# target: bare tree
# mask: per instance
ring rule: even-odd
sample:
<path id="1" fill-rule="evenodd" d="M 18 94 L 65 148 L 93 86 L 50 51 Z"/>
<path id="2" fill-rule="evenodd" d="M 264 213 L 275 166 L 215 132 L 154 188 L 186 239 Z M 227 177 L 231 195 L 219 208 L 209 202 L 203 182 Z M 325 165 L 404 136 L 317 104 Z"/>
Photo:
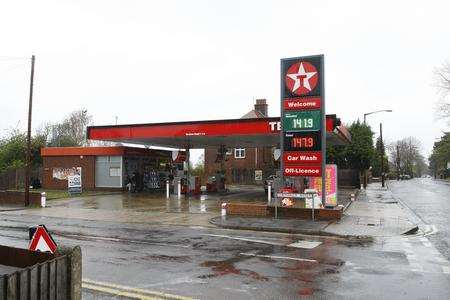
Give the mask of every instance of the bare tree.
<path id="1" fill-rule="evenodd" d="M 426 170 L 427 166 L 424 158 L 421 152 L 421 142 L 417 139 L 413 137 L 408 137 L 393 143 L 388 147 L 390 155 L 391 162 L 396 165 L 400 174 L 407 174 L 412 177 L 417 176 L 422 176 Z"/>
<path id="2" fill-rule="evenodd" d="M 443 64 L 440 68 L 436 68 L 434 72 L 435 78 L 435 83 L 441 96 L 441 98 L 437 104 L 435 110 L 437 118 L 444 119 L 448 119 L 450 125 L 450 104 L 449 100 L 450 88 L 450 62 Z"/>
<path id="3" fill-rule="evenodd" d="M 50 145 L 58 147 L 69 146 L 81 146 L 86 145 L 86 129 L 88 125 L 92 122 L 92 116 L 88 114 L 87 110 L 82 109 L 74 111 L 67 116 L 61 123 L 47 125 L 46 129 L 49 133 L 51 137 Z"/>

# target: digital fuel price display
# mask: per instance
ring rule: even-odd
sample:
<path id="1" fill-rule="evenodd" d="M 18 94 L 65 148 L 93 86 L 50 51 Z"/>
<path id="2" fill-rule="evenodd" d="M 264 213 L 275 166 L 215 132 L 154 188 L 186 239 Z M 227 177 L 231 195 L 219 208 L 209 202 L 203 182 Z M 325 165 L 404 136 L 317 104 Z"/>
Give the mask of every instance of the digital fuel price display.
<path id="1" fill-rule="evenodd" d="M 321 151 L 321 131 L 314 131 L 312 132 L 300 132 L 284 133 L 284 151 Z"/>
<path id="2" fill-rule="evenodd" d="M 321 110 L 313 110 L 311 111 L 285 112 L 283 116 L 283 127 L 284 131 L 313 131 L 320 130 L 321 126 Z"/>

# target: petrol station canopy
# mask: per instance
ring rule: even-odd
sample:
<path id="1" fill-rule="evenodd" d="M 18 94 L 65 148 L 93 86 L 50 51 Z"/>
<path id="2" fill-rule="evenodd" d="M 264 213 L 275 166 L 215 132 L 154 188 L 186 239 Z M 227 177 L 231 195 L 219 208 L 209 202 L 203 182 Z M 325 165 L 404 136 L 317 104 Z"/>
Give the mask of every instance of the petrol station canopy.
<path id="1" fill-rule="evenodd" d="M 280 143 L 280 117 L 274 117 L 272 118 L 232 119 L 220 120 L 196 121 L 162 123 L 133 124 L 123 125 L 91 126 L 87 128 L 87 138 L 91 140 L 95 140 L 116 142 L 173 148 L 177 149 L 214 148 L 223 146 L 227 148 L 250 147 L 279 147 Z M 327 143 L 334 145 L 345 145 L 351 141 L 351 137 L 346 127 L 342 125 L 336 115 L 327 115 L 326 119 Z"/>

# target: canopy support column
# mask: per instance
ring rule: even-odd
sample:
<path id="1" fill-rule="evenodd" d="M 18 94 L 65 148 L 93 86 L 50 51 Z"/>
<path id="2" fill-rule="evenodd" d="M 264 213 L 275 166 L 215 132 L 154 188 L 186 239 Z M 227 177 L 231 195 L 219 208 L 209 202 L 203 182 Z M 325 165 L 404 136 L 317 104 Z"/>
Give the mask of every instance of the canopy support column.
<path id="1" fill-rule="evenodd" d="M 187 199 L 190 195 L 190 147 L 189 143 L 186 147 L 186 159 L 187 169 L 186 178 L 187 184 L 186 197 Z"/>

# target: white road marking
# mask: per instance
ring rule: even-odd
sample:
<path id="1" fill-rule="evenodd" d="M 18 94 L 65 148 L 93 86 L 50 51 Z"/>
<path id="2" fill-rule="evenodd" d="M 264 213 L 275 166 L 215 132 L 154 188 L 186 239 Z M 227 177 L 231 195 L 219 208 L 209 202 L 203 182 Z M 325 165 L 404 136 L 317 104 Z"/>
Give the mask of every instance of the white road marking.
<path id="1" fill-rule="evenodd" d="M 450 274 L 450 267 L 448 266 L 441 266 L 443 271 L 443 273 L 448 274 Z"/>
<path id="2" fill-rule="evenodd" d="M 244 241 L 250 242 L 266 244 L 278 246 L 294 247 L 297 248 L 312 249 L 316 247 L 322 243 L 323 242 L 307 241 L 299 241 L 292 243 L 288 244 L 279 242 L 265 240 L 259 239 L 255 239 L 244 237 L 237 236 L 233 236 L 214 234 L 203 234 L 207 236 L 225 238 Z"/>
<path id="3" fill-rule="evenodd" d="M 422 243 L 428 242 L 428 239 L 424 237 L 420 237 L 420 241 L 424 242 Z"/>
<path id="4" fill-rule="evenodd" d="M 283 243 L 280 243 L 262 240 L 257 239 L 253 239 L 241 237 L 236 237 L 224 235 L 210 234 L 205 234 L 203 235 L 215 237 L 226 238 L 231 239 L 244 241 L 256 243 L 260 243 L 273 245 L 280 246 L 284 246 L 287 244 Z"/>
<path id="5" fill-rule="evenodd" d="M 448 261 L 448 260 L 441 256 L 436 256 L 434 259 L 434 261 L 441 263 L 447 263 Z"/>
<path id="6" fill-rule="evenodd" d="M 432 248 L 432 244 L 428 241 L 427 242 L 423 242 L 423 244 L 425 247 Z"/>
<path id="7" fill-rule="evenodd" d="M 206 229 L 210 229 L 210 228 L 202 226 L 189 226 L 189 228 L 194 229 L 199 229 L 203 230 Z"/>
<path id="8" fill-rule="evenodd" d="M 300 241 L 293 243 L 286 245 L 290 247 L 291 247 L 307 249 L 312 249 L 320 245 L 323 242 L 307 241 Z"/>
<path id="9" fill-rule="evenodd" d="M 425 233 L 424 236 L 428 236 L 434 234 L 436 234 L 438 231 L 437 227 L 434 225 L 429 225 L 431 228 L 431 230 Z"/>
<path id="10" fill-rule="evenodd" d="M 413 261 L 417 259 L 416 255 L 414 254 L 410 254 L 406 253 L 408 254 L 406 255 L 408 260 L 410 261 L 413 260 Z"/>
<path id="11" fill-rule="evenodd" d="M 307 259 L 290 257 L 280 256 L 262 255 L 255 254 L 249 253 L 240 253 L 240 255 L 246 256 L 259 257 L 275 259 L 282 259 L 300 261 L 309 262 L 313 263 L 317 263 L 317 260 Z"/>

